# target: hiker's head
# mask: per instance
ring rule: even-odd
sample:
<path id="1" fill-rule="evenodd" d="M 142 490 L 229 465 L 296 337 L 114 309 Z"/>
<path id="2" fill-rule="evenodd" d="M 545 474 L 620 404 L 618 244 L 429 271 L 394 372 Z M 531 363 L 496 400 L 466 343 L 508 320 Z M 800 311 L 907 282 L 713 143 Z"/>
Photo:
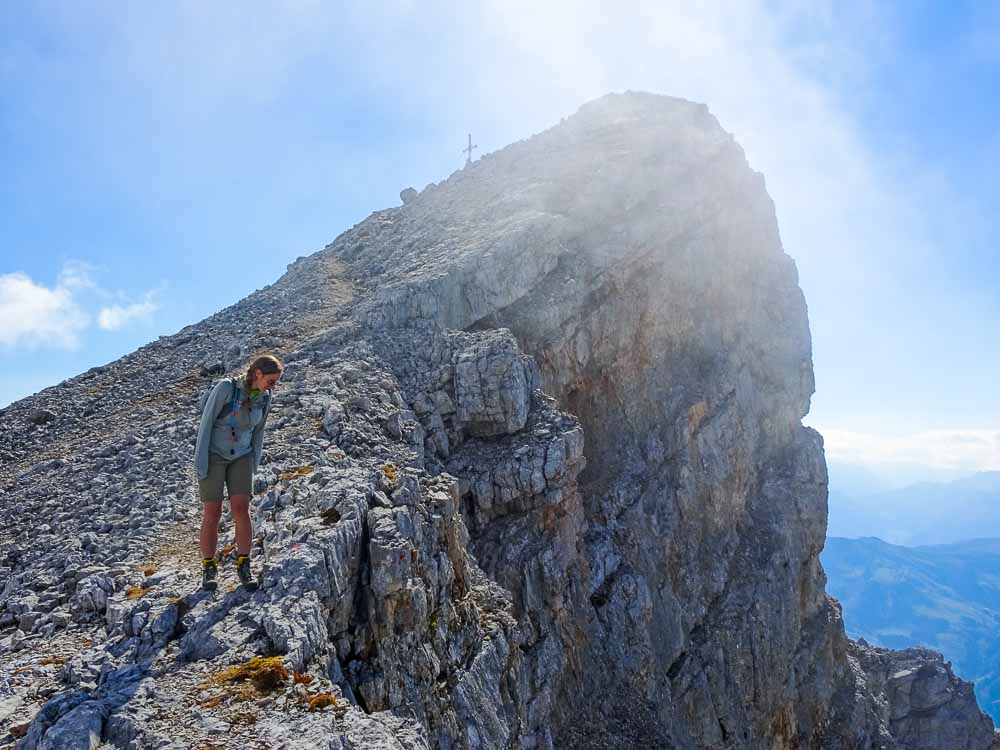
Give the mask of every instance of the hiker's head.
<path id="1" fill-rule="evenodd" d="M 244 377 L 245 386 L 249 389 L 270 390 L 280 378 L 283 371 L 283 366 L 276 356 L 266 354 L 258 357 L 251 362 Z"/>

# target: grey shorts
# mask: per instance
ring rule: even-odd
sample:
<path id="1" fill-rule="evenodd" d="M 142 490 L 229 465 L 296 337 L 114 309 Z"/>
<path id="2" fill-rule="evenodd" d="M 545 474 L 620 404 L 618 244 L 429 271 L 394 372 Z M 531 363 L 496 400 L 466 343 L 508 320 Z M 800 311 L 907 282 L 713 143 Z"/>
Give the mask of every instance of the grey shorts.
<path id="1" fill-rule="evenodd" d="M 222 501 L 224 494 L 224 486 L 228 488 L 228 493 L 230 497 L 238 495 L 252 495 L 252 466 L 250 453 L 230 462 L 210 451 L 208 476 L 205 480 L 199 479 L 199 492 L 202 502 Z"/>

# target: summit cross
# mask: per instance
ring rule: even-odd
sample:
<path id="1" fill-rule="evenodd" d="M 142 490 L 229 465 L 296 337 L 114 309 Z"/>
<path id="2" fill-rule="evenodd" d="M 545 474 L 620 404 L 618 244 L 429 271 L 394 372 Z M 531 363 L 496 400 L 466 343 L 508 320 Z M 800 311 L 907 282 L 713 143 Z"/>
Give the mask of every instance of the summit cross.
<path id="1" fill-rule="evenodd" d="M 478 145 L 473 145 L 471 141 L 471 132 L 468 136 L 468 144 L 467 148 L 463 149 L 462 152 L 467 154 L 466 165 L 467 167 L 471 162 L 471 156 L 473 149 L 478 148 Z"/>

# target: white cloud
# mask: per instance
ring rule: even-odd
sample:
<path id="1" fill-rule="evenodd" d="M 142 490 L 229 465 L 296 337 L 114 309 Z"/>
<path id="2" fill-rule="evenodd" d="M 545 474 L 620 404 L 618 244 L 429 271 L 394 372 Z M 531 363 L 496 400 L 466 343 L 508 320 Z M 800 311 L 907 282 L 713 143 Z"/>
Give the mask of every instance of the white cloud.
<path id="1" fill-rule="evenodd" d="M 938 469 L 969 471 L 987 471 L 1000 470 L 1000 430 L 933 430 L 893 436 L 825 428 L 820 430 L 824 438 L 827 460 L 875 467 L 887 465 L 918 465 Z"/>
<path id="2" fill-rule="evenodd" d="M 64 262 L 63 266 L 58 275 L 56 285 L 57 287 L 71 291 L 98 289 L 92 277 L 94 270 L 90 264 L 82 261 L 70 259 Z"/>
<path id="3" fill-rule="evenodd" d="M 90 324 L 90 317 L 74 298 L 74 291 L 86 284 L 87 276 L 83 266 L 66 266 L 60 274 L 55 286 L 50 288 L 35 282 L 22 271 L 0 275 L 0 345 L 9 347 L 22 346 L 28 349 L 47 348 L 76 349 L 80 344 L 80 334 Z"/>
<path id="4" fill-rule="evenodd" d="M 161 289 L 147 290 L 140 302 L 130 302 L 123 292 L 110 292 L 94 281 L 94 268 L 86 262 L 71 259 L 64 262 L 53 286 L 49 287 L 35 281 L 23 271 L 0 274 L 0 346 L 27 350 L 50 349 L 76 350 L 80 347 L 82 336 L 93 322 L 93 316 L 87 309 L 94 298 L 105 300 L 117 298 L 119 302 L 102 306 L 97 315 L 97 322 L 102 330 L 116 331 L 130 322 L 149 317 L 159 308 L 157 297 Z"/>
<path id="5" fill-rule="evenodd" d="M 152 290 L 145 294 L 144 301 L 125 305 L 118 304 L 102 307 L 98 315 L 98 324 L 102 329 L 110 331 L 118 330 L 131 321 L 149 317 L 159 308 L 159 304 L 155 301 L 156 291 Z"/>

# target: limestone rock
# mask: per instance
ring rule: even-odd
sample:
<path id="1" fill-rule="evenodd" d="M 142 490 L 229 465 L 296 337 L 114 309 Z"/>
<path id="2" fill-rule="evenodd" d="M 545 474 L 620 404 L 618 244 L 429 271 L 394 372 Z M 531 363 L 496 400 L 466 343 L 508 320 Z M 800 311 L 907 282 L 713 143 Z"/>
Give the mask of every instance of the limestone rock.
<path id="1" fill-rule="evenodd" d="M 99 745 L 101 741 L 104 720 L 107 714 L 106 707 L 98 701 L 88 701 L 78 706 L 59 719 L 57 723 L 47 731 L 37 746 L 37 750 L 91 750 Z"/>
<path id="2" fill-rule="evenodd" d="M 114 582 L 106 573 L 95 573 L 77 582 L 74 596 L 70 603 L 71 610 L 76 619 L 84 619 L 103 615 L 107 609 L 108 597 L 114 593 Z"/>
<path id="3" fill-rule="evenodd" d="M 27 418 L 30 423 L 37 425 L 41 425 L 55 420 L 57 416 L 54 412 L 48 409 L 41 408 L 37 408 L 30 411 Z"/>
<path id="4" fill-rule="evenodd" d="M 946 747 L 962 750 L 969 748 L 989 748 L 995 740 L 993 724 L 978 708 L 972 684 L 956 677 L 941 655 L 928 649 L 916 648 L 894 651 L 870 646 L 863 642 L 849 644 L 849 658 L 856 660 L 868 688 L 876 699 L 872 706 L 898 746 L 907 748 Z"/>
<path id="5" fill-rule="evenodd" d="M 516 344 L 510 336 L 498 331 L 479 341 L 458 355 L 455 367 L 455 388 L 457 396 L 458 421 L 475 437 L 486 437 L 514 433 L 523 427 L 527 418 L 529 397 L 529 383 L 528 368 L 516 351 Z M 446 393 L 441 400 L 448 398 Z M 450 404 L 450 398 L 445 403 Z"/>

